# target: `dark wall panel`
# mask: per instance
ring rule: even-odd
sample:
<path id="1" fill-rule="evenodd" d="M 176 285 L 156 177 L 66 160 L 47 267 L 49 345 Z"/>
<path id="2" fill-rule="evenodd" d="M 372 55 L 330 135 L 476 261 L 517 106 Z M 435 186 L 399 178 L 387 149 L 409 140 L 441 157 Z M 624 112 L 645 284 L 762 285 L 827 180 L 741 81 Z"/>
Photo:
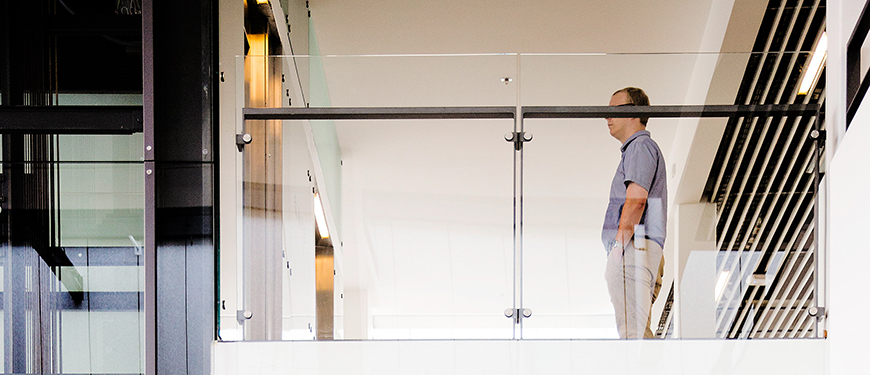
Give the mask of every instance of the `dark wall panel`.
<path id="1" fill-rule="evenodd" d="M 153 122 L 150 126 L 153 138 L 153 153 L 146 152 L 146 158 L 152 155 L 154 163 L 154 235 L 156 243 L 157 324 L 157 374 L 210 374 L 210 350 L 215 330 L 215 250 L 214 193 L 215 187 L 213 138 L 216 133 L 214 119 L 216 81 L 213 73 L 216 62 L 215 49 L 216 6 L 211 2 L 202 0 L 182 2 L 155 2 L 142 9 L 152 9 L 151 17 L 142 17 L 153 25 L 153 40 L 142 44 L 146 46 L 154 45 L 149 57 L 153 59 Z M 149 126 L 146 113 L 146 145 L 149 144 Z M 148 111 L 148 94 L 144 110 Z"/>

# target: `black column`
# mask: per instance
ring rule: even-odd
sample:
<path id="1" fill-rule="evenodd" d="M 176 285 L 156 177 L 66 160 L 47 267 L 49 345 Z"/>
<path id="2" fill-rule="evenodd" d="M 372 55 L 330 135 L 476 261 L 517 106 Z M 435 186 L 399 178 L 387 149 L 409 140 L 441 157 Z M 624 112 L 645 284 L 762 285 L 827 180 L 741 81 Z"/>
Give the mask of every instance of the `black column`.
<path id="1" fill-rule="evenodd" d="M 156 332 L 145 332 L 157 344 L 145 346 L 157 353 L 146 353 L 146 361 L 156 361 L 156 374 L 210 374 L 210 345 L 215 336 L 215 218 L 216 154 L 215 94 L 216 34 L 216 5 L 206 0 L 180 2 L 144 2 L 143 15 L 144 98 L 146 178 L 146 232 L 152 234 L 153 263 L 146 270 L 146 279 L 151 278 L 149 285 L 156 289 L 156 310 L 145 311 L 154 315 Z"/>

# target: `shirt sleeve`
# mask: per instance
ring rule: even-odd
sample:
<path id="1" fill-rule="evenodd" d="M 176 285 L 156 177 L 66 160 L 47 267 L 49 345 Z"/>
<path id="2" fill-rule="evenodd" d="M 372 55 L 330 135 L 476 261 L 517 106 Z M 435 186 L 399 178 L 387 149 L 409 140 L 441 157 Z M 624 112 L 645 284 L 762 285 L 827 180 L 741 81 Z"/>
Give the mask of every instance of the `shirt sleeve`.
<path id="1" fill-rule="evenodd" d="M 658 158 L 656 154 L 656 150 L 647 142 L 632 142 L 625 151 L 624 168 L 625 175 L 624 182 L 626 187 L 633 182 L 639 185 L 649 192 L 656 173 Z"/>

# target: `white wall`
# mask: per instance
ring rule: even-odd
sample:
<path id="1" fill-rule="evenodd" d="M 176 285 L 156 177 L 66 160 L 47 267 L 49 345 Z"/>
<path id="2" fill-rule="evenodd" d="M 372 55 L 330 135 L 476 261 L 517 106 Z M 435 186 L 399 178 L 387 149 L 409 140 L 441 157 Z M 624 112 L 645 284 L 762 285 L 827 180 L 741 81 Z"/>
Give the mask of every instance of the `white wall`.
<path id="1" fill-rule="evenodd" d="M 866 247 L 866 235 L 870 220 L 870 202 L 865 197 L 870 176 L 866 163 L 870 158 L 870 150 L 865 146 L 870 134 L 868 127 L 870 119 L 870 108 L 865 101 L 855 117 L 849 130 L 845 132 L 845 47 L 865 2 L 854 0 L 833 0 L 828 2 L 828 26 L 829 48 L 827 78 L 828 105 L 827 109 L 828 143 L 828 164 L 827 184 L 828 189 L 829 257 L 828 339 L 830 358 L 829 374 L 852 374 L 858 369 L 870 369 L 870 358 L 866 354 L 869 348 L 870 327 L 866 324 L 866 315 L 870 308 L 870 303 L 866 297 L 866 285 L 870 284 L 870 275 L 864 266 L 870 263 L 870 254 Z"/>
<path id="2" fill-rule="evenodd" d="M 823 374 L 825 369 L 824 340 L 660 340 L 650 341 L 602 340 L 530 340 L 462 341 L 446 340 L 442 341 L 355 341 L 333 342 L 255 342 L 217 343 L 214 347 L 213 375 L 302 373 L 307 374 L 517 374 L 666 374 L 670 375 L 725 374 Z"/>
<path id="3" fill-rule="evenodd" d="M 870 262 L 870 254 L 867 250 L 867 231 L 870 226 L 870 201 L 866 198 L 870 191 L 870 169 L 866 168 L 866 163 L 870 158 L 870 152 L 865 143 L 870 137 L 870 129 L 866 126 L 870 118 L 870 106 L 864 105 L 856 116 L 852 126 L 840 144 L 829 168 L 830 206 L 830 270 L 829 320 L 828 333 L 830 340 L 832 374 L 849 373 L 856 368 L 870 368 L 870 358 L 866 354 L 869 348 L 870 328 L 866 323 L 866 317 L 870 307 L 870 301 L 867 297 L 866 286 L 870 284 L 870 275 L 866 267 Z"/>

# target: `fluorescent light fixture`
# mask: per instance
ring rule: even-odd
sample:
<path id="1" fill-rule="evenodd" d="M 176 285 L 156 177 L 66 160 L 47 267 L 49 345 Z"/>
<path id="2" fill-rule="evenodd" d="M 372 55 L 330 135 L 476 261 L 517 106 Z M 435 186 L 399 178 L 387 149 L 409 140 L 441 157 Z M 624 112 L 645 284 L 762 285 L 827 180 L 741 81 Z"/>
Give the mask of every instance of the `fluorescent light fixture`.
<path id="1" fill-rule="evenodd" d="M 320 234 L 322 238 L 329 238 L 329 234 L 322 205 L 319 194 L 315 194 L 314 197 L 315 217 L 318 229 Z"/>
<path id="2" fill-rule="evenodd" d="M 715 300 L 718 302 L 720 299 L 730 275 L 730 271 L 725 271 L 720 274 L 715 289 L 715 296 L 716 294 Z"/>
<path id="3" fill-rule="evenodd" d="M 819 77 L 821 71 L 821 67 L 826 58 L 827 48 L 827 39 L 826 32 L 823 33 L 816 45 L 810 62 L 805 72 L 799 88 L 798 95 L 806 95 L 809 91 L 811 87 L 814 87 Z"/>
<path id="4" fill-rule="evenodd" d="M 257 4 L 267 4 L 268 2 L 268 0 L 257 0 Z"/>

